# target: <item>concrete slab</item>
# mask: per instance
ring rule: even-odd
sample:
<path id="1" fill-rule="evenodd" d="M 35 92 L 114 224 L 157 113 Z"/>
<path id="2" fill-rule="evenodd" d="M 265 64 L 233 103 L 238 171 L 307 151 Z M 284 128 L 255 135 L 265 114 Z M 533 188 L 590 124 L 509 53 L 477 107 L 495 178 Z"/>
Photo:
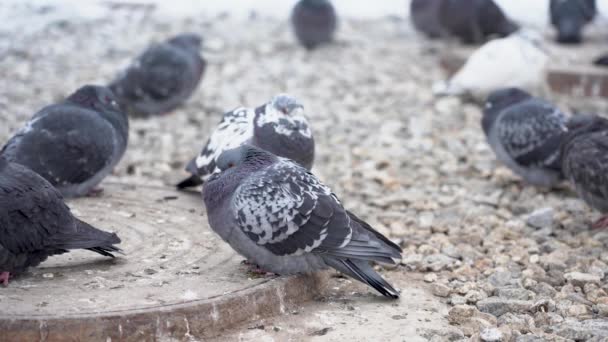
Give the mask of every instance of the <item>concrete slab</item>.
<path id="1" fill-rule="evenodd" d="M 127 255 L 110 260 L 87 251 L 78 251 L 55 257 L 11 282 L 8 288 L 0 288 L 0 341 L 36 340 L 55 341 L 117 341 L 172 338 L 183 339 L 210 336 L 237 324 L 285 312 L 295 305 L 311 299 L 324 284 L 322 276 L 253 279 L 247 276 L 247 267 L 241 264 L 242 258 L 236 254 L 209 229 L 200 195 L 179 193 L 169 188 L 137 187 L 115 184 L 104 184 L 105 191 L 101 197 L 74 200 L 69 204 L 80 218 L 100 228 L 117 232 L 123 242 L 121 246 Z"/>
<path id="2" fill-rule="evenodd" d="M 429 289 L 430 284 L 422 282 L 422 274 L 408 273 L 401 269 L 382 273 L 402 290 L 401 298 L 396 301 L 388 300 L 379 296 L 352 280 L 332 277 L 329 281 L 328 291 L 316 301 L 280 316 L 263 319 L 243 326 L 231 333 L 215 340 L 216 342 L 245 341 L 320 341 L 334 342 L 349 341 L 353 342 L 362 341 L 412 342 L 435 341 L 460 341 L 466 338 L 458 328 L 451 326 L 447 319 L 448 307 L 441 299 L 432 295 Z"/>

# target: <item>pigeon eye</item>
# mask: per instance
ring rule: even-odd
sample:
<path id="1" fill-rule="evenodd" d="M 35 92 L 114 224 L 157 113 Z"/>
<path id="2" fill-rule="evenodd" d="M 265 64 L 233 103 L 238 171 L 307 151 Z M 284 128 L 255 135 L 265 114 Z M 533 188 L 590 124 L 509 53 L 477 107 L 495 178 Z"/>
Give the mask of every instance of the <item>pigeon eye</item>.
<path id="1" fill-rule="evenodd" d="M 231 163 L 228 164 L 228 168 L 231 168 L 235 166 L 235 164 L 231 162 Z"/>

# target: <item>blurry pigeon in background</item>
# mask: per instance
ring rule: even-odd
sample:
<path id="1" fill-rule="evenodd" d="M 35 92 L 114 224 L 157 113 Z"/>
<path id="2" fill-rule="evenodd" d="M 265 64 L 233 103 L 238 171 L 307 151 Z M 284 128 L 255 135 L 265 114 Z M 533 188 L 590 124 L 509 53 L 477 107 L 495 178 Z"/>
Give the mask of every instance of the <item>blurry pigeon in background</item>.
<path id="1" fill-rule="evenodd" d="M 440 6 L 439 13 L 439 20 L 442 26 L 449 35 L 458 37 L 465 43 L 471 44 L 483 42 L 494 35 L 504 37 L 518 30 L 519 27 L 506 17 L 502 10 L 496 4 L 493 0 L 443 0 Z"/>
<path id="2" fill-rule="evenodd" d="M 336 196 L 312 174 L 294 162 L 249 145 L 244 145 L 223 153 L 216 163 L 221 172 L 213 174 L 203 187 L 203 196 L 211 228 L 236 251 L 265 270 L 282 275 L 305 273 L 332 267 L 372 287 L 385 296 L 398 299 L 400 293 L 373 270 L 370 262 L 374 261 L 392 264 L 401 257 L 401 248 L 376 231 L 366 223 L 344 208 Z"/>
<path id="3" fill-rule="evenodd" d="M 112 245 L 121 243 L 116 234 L 101 231 L 74 217 L 63 201 L 61 194 L 47 181 L 34 172 L 21 165 L 10 163 L 0 156 L 0 283 L 7 285 L 10 276 L 24 272 L 27 268 L 36 266 L 50 256 L 67 252 L 72 249 L 87 249 L 109 257 L 113 257 L 112 252 L 121 252 L 118 248 Z"/>
<path id="4" fill-rule="evenodd" d="M 410 4 L 410 16 L 413 26 L 419 31 L 431 38 L 439 38 L 445 36 L 446 33 L 440 22 L 439 17 L 440 8 L 444 0 L 412 0 Z"/>
<path id="5" fill-rule="evenodd" d="M 336 31 L 337 21 L 335 10 L 330 1 L 326 0 L 300 0 L 295 6 L 291 15 L 291 20 L 294 32 L 297 38 L 304 47 L 308 49 L 313 49 L 322 44 L 331 42 Z"/>
<path id="6" fill-rule="evenodd" d="M 185 169 L 193 175 L 178 184 L 177 188 L 182 189 L 202 184 L 204 179 L 216 170 L 216 161 L 222 152 L 239 146 L 246 143 L 254 145 L 269 151 L 277 155 L 291 159 L 308 169 L 312 168 L 315 144 L 308 122 L 304 114 L 304 107 L 293 97 L 286 94 L 279 94 L 267 103 L 255 109 L 241 107 L 225 114 L 198 157 L 190 161 Z"/>
<path id="7" fill-rule="evenodd" d="M 488 98 L 484 109 L 481 123 L 488 142 L 498 159 L 527 182 L 533 185 L 547 187 L 555 186 L 562 178 L 560 161 L 560 145 L 567 131 L 567 117 L 558 108 L 517 88 L 507 88 L 492 93 Z"/>
<path id="8" fill-rule="evenodd" d="M 472 53 L 463 66 L 453 75 L 449 81 L 436 83 L 432 88 L 437 95 L 453 95 L 464 96 L 468 95 L 479 100 L 485 99 L 489 93 L 507 87 L 516 87 L 531 91 L 545 91 L 545 68 L 549 57 L 541 47 L 542 37 L 538 32 L 527 30 L 521 30 L 507 37 L 493 40 L 488 42 Z"/>
<path id="9" fill-rule="evenodd" d="M 599 57 L 594 60 L 593 64 L 598 66 L 607 67 L 608 65 L 608 54 L 605 54 Z"/>
<path id="10" fill-rule="evenodd" d="M 570 44 L 576 44 L 582 42 L 582 31 L 585 25 L 592 21 L 597 12 L 596 4 L 595 0 L 551 0 L 550 5 L 550 16 L 552 25 L 557 29 L 557 41 L 561 43 Z"/>
<path id="11" fill-rule="evenodd" d="M 581 198 L 590 206 L 604 214 L 608 214 L 608 120 L 594 115 L 576 115 L 569 122 L 570 131 L 565 138 L 562 145 L 562 167 L 565 178 L 569 180 Z M 594 228 L 608 227 L 608 216 L 604 216 L 594 224 Z"/>
<path id="12" fill-rule="evenodd" d="M 112 92 L 106 87 L 87 85 L 80 88 L 63 102 L 45 107 L 38 112 L 9 140 L 0 153 L 9 161 L 24 165 L 46 179 L 67 197 L 83 196 L 95 192 L 94 188 L 110 173 L 122 157 L 126 149 L 128 140 L 128 118 L 120 109 Z"/>
<path id="13" fill-rule="evenodd" d="M 188 33 L 179 35 L 163 43 L 150 47 L 131 64 L 110 86 L 118 98 L 122 108 L 130 114 L 136 116 L 149 116 L 155 114 L 165 114 L 176 108 L 187 100 L 193 93 L 197 87 L 205 70 L 206 62 L 200 55 L 201 39 L 198 35 Z"/>

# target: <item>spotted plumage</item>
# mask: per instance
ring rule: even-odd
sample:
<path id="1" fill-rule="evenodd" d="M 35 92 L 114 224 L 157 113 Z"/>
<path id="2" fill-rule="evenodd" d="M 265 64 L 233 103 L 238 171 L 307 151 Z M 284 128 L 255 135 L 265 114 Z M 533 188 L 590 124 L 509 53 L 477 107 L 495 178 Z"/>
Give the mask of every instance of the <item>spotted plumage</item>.
<path id="1" fill-rule="evenodd" d="M 546 102 L 531 96 L 527 93 L 517 88 L 507 88 L 493 93 L 488 97 L 482 120 L 482 127 L 485 133 L 489 144 L 499 160 L 530 184 L 541 186 L 552 186 L 561 180 L 560 155 L 560 145 L 567 131 L 567 118 L 559 109 Z"/>
<path id="2" fill-rule="evenodd" d="M 314 158 L 314 140 L 307 120 L 303 112 L 303 106 L 297 102 L 295 98 L 285 94 L 281 94 L 276 96 L 267 103 L 254 109 L 250 108 L 238 108 L 225 114 L 199 155 L 188 163 L 186 170 L 193 175 L 176 185 L 179 189 L 200 185 L 216 168 L 215 162 L 222 152 L 239 146 L 246 143 L 257 146 L 278 155 L 292 159 L 307 168 L 311 169 Z"/>
<path id="3" fill-rule="evenodd" d="M 15 275 L 23 272 L 29 267 L 36 266 L 50 256 L 64 253 L 71 249 L 87 249 L 112 258 L 112 253 L 121 251 L 113 245 L 120 243 L 120 239 L 115 234 L 101 231 L 74 217 L 63 201 L 61 194 L 48 182 L 37 174 L 22 165 L 10 163 L 0 156 L 0 276 L 5 285 L 8 281 L 8 274 Z"/>
<path id="4" fill-rule="evenodd" d="M 220 171 L 216 173 L 204 184 L 203 195 L 211 227 L 238 252 L 264 269 L 280 274 L 306 273 L 329 267 L 333 267 L 374 288 L 385 296 L 397 298 L 399 293 L 370 267 L 370 261 L 375 261 L 394 264 L 400 256 L 401 249 L 346 209 L 328 187 L 323 184 L 311 173 L 289 159 L 278 157 L 264 150 L 248 145 L 243 145 L 235 149 L 224 152 L 216 163 Z"/>
<path id="5" fill-rule="evenodd" d="M 201 39 L 197 34 L 185 33 L 172 38 L 165 42 L 151 46 L 145 51 L 122 73 L 111 83 L 110 88 L 115 92 L 123 109 L 135 116 L 149 116 L 155 114 L 165 114 L 175 109 L 188 99 L 196 89 L 204 73 L 206 66 L 206 61 L 200 56 Z"/>
<path id="6" fill-rule="evenodd" d="M 128 142 L 128 118 L 118 107 L 115 96 L 108 88 L 88 85 L 80 88 L 63 102 L 45 107 L 38 112 L 6 143 L 0 154 L 10 161 L 21 164 L 31 169 L 43 177 L 68 197 L 82 196 L 90 193 L 113 169 L 123 156 Z"/>

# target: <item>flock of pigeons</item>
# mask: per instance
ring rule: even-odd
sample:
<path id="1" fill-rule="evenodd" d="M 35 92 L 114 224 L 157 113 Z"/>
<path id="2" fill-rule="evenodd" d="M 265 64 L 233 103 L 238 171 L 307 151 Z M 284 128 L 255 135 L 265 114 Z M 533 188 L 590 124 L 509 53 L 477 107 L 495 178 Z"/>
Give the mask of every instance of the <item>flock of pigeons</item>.
<path id="1" fill-rule="evenodd" d="M 199 154 L 187 164 L 188 177 L 176 186 L 181 190 L 203 184 L 202 195 L 211 228 L 235 250 L 261 269 L 279 274 L 304 273 L 332 267 L 372 287 L 385 296 L 398 299 L 400 293 L 373 269 L 370 262 L 393 263 L 401 257 L 401 248 L 342 206 L 337 196 L 311 173 L 315 152 L 314 138 L 304 112 L 304 106 L 289 94 L 279 94 L 256 108 L 238 108 L 226 113 Z M 88 196 L 99 192 L 98 185 L 114 168 L 127 149 L 129 128 L 128 115 L 145 116 L 167 113 L 183 103 L 194 92 L 204 73 L 207 62 L 199 55 L 201 40 L 196 34 L 181 34 L 163 43 L 150 47 L 108 86 L 83 86 L 62 102 L 42 108 L 5 145 L 0 153 L 0 281 L 7 285 L 9 278 L 39 264 L 49 256 L 80 248 L 112 257 L 120 240 L 116 234 L 101 231 L 74 217 L 62 197 Z M 505 88 L 488 95 L 481 126 L 498 158 L 530 184 L 551 187 L 564 178 L 570 180 L 581 196 L 592 206 L 608 213 L 608 120 L 589 115 L 568 117 L 553 106 L 517 88 Z M 412 17 L 415 26 L 432 37 L 459 36 L 466 42 L 477 43 L 493 35 L 508 36 L 518 29 L 491 0 L 413 0 Z M 329 0 L 300 0 L 294 8 L 291 19 L 296 37 L 307 50 L 330 42 L 336 29 L 336 13 Z M 585 4 L 580 19 L 576 11 L 569 10 L 578 19 L 566 24 L 556 19 L 560 40 L 574 42 L 587 14 Z M 560 8 L 594 1 L 552 1 L 551 10 L 561 14 Z"/>

